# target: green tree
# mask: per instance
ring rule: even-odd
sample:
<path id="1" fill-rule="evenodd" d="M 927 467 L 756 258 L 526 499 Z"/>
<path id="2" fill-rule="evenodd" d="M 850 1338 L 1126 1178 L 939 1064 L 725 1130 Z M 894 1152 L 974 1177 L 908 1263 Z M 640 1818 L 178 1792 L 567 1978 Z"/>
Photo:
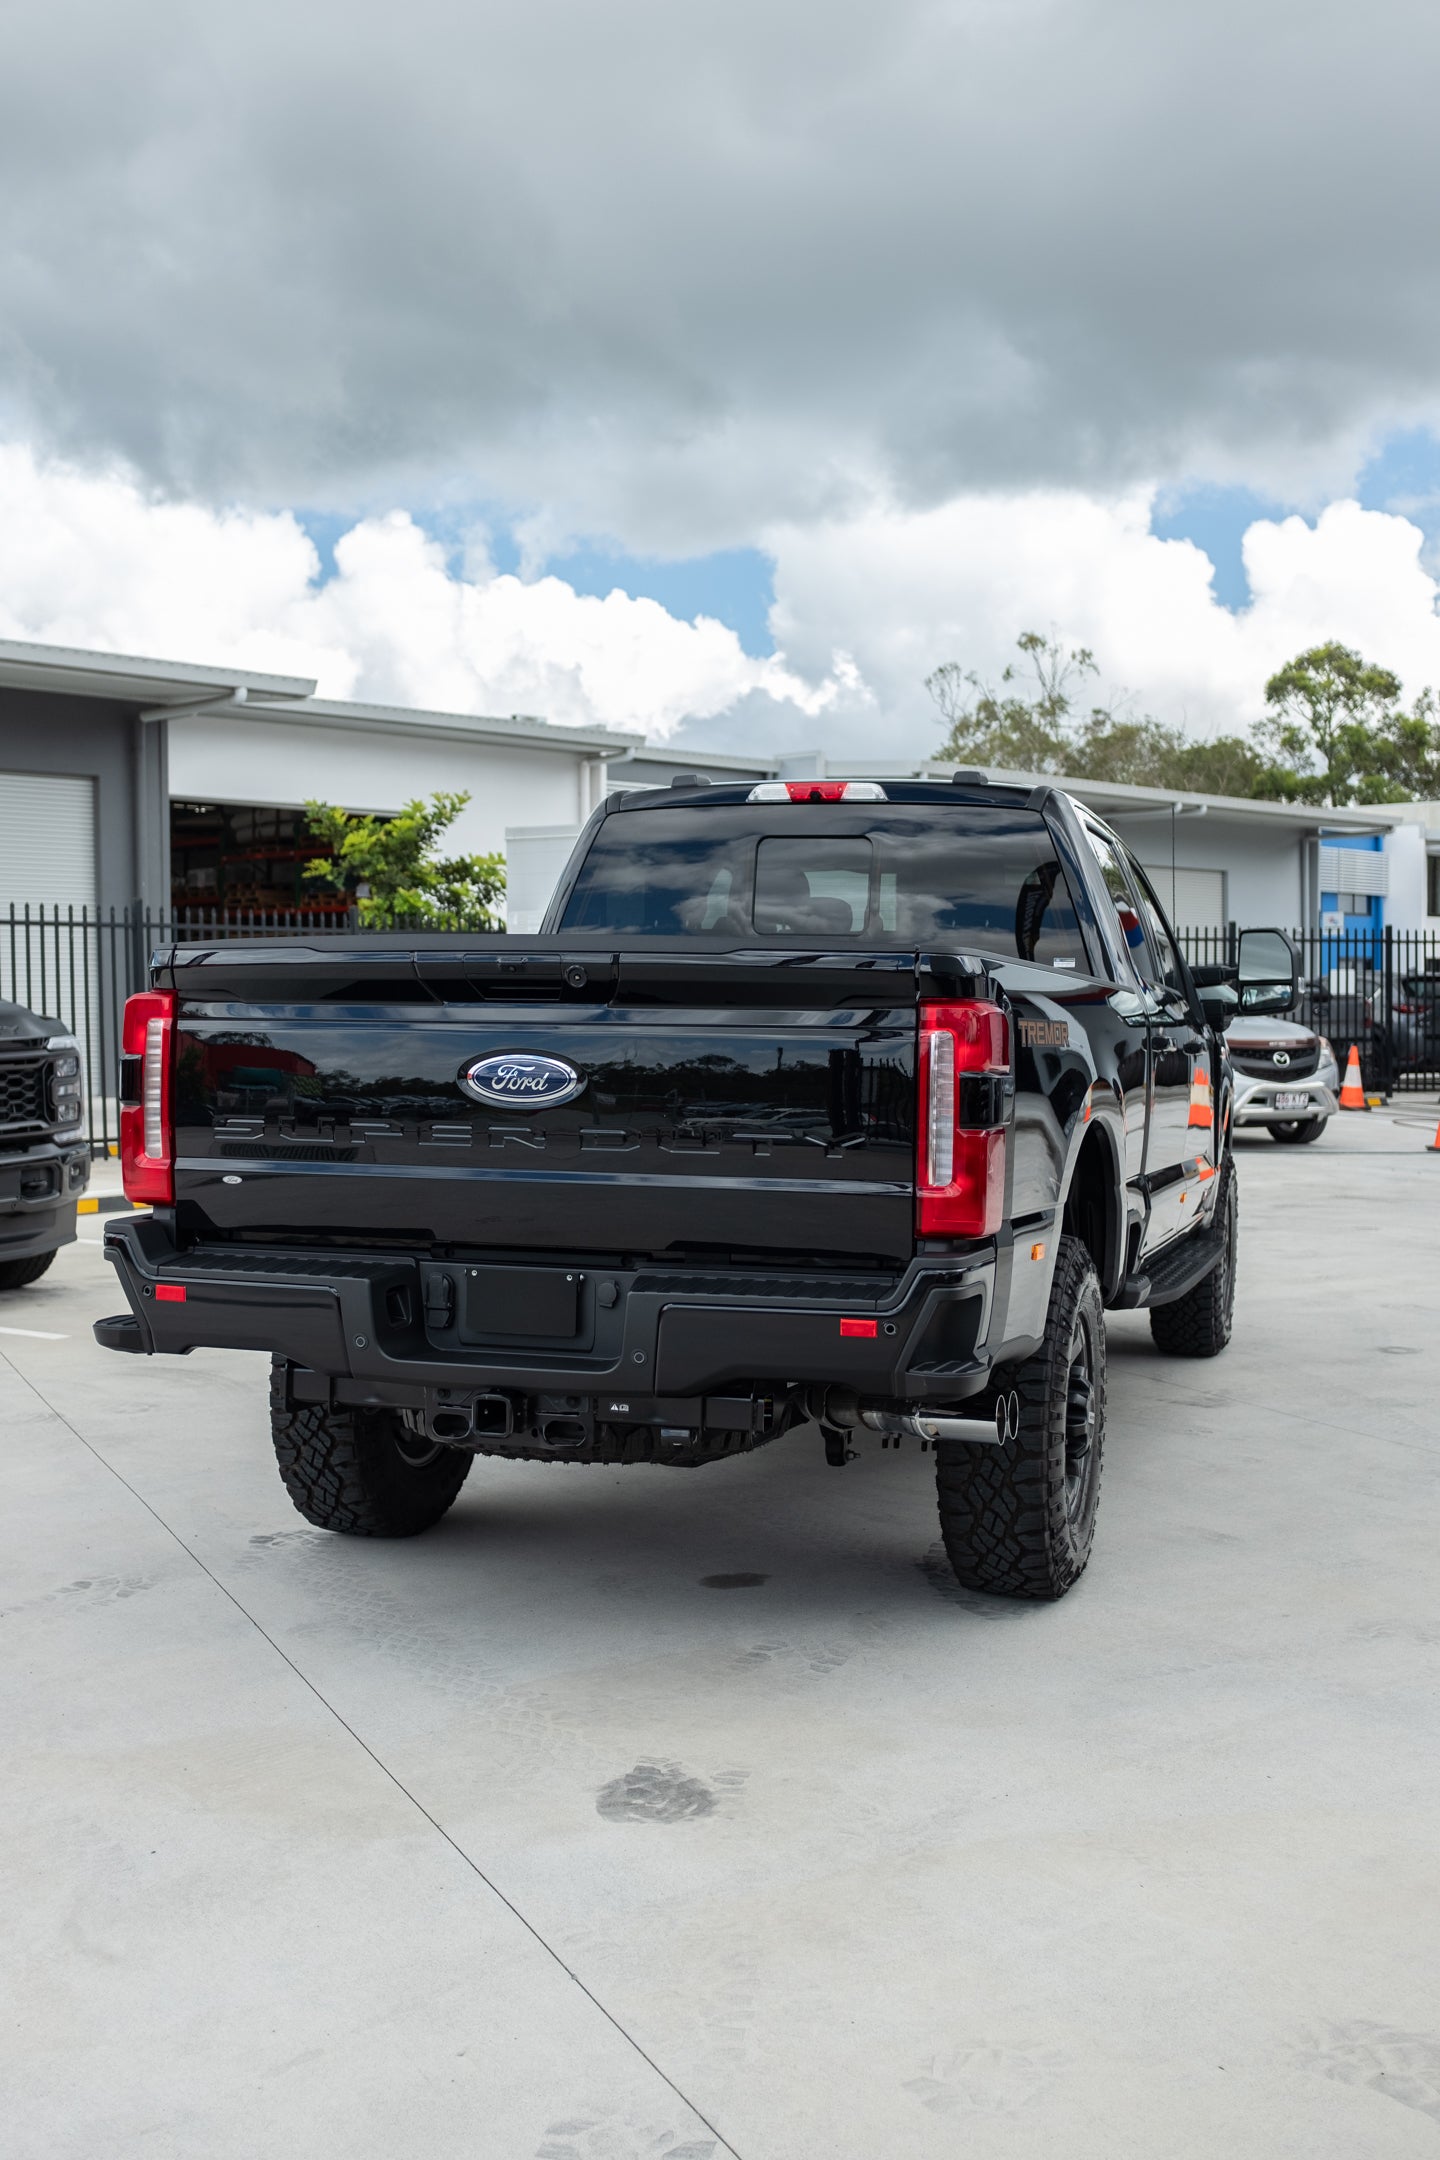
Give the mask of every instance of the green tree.
<path id="1" fill-rule="evenodd" d="M 1433 692 L 1423 691 L 1412 714 L 1400 710 L 1401 679 L 1336 641 L 1305 650 L 1270 678 L 1264 690 L 1268 711 L 1258 733 L 1269 758 L 1257 792 L 1320 805 L 1384 803 L 1440 794 L 1440 729 Z"/>
<path id="2" fill-rule="evenodd" d="M 1067 650 L 1058 639 L 1027 630 L 1016 641 L 1022 661 L 1007 664 L 997 685 L 990 685 L 955 662 L 945 662 L 925 679 L 925 685 L 950 727 L 936 755 L 960 763 L 995 764 L 1007 769 L 1041 772 L 1065 771 L 1071 739 L 1067 730 L 1078 684 L 1099 673 L 1091 651 L 1083 646 Z"/>
<path id="3" fill-rule="evenodd" d="M 435 859 L 438 842 L 470 800 L 469 792 L 437 792 L 426 802 L 413 799 L 392 819 L 360 815 L 315 800 L 304 804 L 309 831 L 332 848 L 332 855 L 313 859 L 305 865 L 306 877 L 323 881 L 353 896 L 362 925 L 375 929 L 415 923 L 439 930 L 501 931 L 505 927 L 497 908 L 505 889 L 505 858 L 498 853 Z"/>
<path id="4" fill-rule="evenodd" d="M 1148 715 L 1131 716 L 1122 700 L 1092 704 L 1084 715 L 1076 711 L 1078 689 L 1099 673 L 1092 652 L 1086 647 L 1065 648 L 1058 639 L 1028 630 L 1016 642 L 1021 659 L 1006 666 L 997 685 L 988 685 L 955 662 L 944 663 L 925 680 L 950 729 L 936 756 L 945 760 L 1103 781 L 1249 796 L 1265 769 L 1265 762 L 1243 738 L 1232 735 L 1201 744 Z"/>

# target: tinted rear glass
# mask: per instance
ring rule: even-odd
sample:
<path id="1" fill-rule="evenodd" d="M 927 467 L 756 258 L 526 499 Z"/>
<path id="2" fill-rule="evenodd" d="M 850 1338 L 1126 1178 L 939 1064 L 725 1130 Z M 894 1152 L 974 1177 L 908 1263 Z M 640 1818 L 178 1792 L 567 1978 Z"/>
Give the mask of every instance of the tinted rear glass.
<path id="1" fill-rule="evenodd" d="M 1072 900 L 1051 836 L 1039 816 L 1021 811 L 878 806 L 844 810 L 799 806 L 632 811 L 613 815 L 599 828 L 558 926 L 565 933 L 720 937 L 910 947 L 959 940 L 988 952 L 1049 963 L 1088 964 Z"/>

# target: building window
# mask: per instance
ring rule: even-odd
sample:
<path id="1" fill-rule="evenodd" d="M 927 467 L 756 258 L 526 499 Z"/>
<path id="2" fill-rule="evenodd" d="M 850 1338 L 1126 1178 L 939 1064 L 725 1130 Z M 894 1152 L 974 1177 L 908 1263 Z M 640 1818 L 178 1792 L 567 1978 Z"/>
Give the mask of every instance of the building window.
<path id="1" fill-rule="evenodd" d="M 1432 916 L 1440 916 L 1440 854 L 1430 854 L 1427 858 L 1427 913 Z"/>

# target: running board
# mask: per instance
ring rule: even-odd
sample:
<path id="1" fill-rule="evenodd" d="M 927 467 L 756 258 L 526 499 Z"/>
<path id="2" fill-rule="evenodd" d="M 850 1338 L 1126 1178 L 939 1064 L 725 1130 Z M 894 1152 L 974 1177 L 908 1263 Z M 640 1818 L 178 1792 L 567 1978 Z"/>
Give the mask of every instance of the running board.
<path id="1" fill-rule="evenodd" d="M 1198 1236 L 1188 1236 L 1147 1263 L 1144 1269 L 1130 1276 L 1113 1302 L 1115 1309 L 1131 1309 L 1164 1305 L 1177 1301 L 1208 1276 L 1220 1262 L 1224 1248 L 1224 1219 Z"/>

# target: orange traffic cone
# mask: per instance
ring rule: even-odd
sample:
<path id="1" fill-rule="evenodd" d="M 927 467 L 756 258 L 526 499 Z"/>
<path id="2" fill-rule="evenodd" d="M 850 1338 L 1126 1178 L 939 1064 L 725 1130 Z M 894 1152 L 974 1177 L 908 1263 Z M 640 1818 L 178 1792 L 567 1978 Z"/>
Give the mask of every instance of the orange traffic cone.
<path id="1" fill-rule="evenodd" d="M 1358 1051 L 1358 1047 L 1351 1044 L 1347 1066 L 1339 1098 L 1339 1106 L 1342 1110 L 1365 1111 L 1370 1107 L 1365 1095 Z"/>
<path id="2" fill-rule="evenodd" d="M 1208 1070 L 1197 1061 L 1193 1072 L 1187 1127 L 1209 1130 L 1213 1128 L 1212 1090 Z"/>
<path id="3" fill-rule="evenodd" d="M 1433 1152 L 1440 1153 L 1440 1123 L 1437 1127 L 1435 1139 L 1431 1143 L 1427 1144 L 1428 1151 Z"/>

